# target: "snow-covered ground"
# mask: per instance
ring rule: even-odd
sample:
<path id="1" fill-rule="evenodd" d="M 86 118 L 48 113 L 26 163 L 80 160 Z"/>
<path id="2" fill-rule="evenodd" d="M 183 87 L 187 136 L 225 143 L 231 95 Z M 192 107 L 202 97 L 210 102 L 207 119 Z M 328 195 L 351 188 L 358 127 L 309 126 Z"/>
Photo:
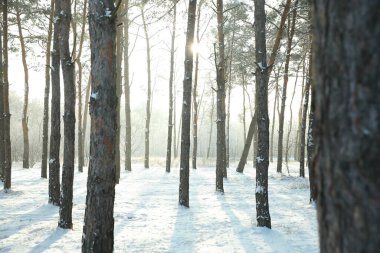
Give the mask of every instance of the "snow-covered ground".
<path id="1" fill-rule="evenodd" d="M 247 165 L 244 174 L 236 173 L 234 167 L 230 168 L 224 187 L 226 194 L 222 195 L 215 192 L 215 168 L 201 168 L 190 171 L 190 210 L 177 205 L 179 169 L 175 169 L 169 174 L 165 173 L 165 169 L 161 167 L 146 169 L 136 165 L 131 173 L 122 172 L 120 184 L 116 186 L 115 216 L 115 252 L 206 252 L 255 252 L 264 253 L 268 252 L 305 253 L 319 252 L 316 213 L 315 208 L 308 203 L 309 195 L 308 180 L 297 177 L 298 164 L 294 163 L 290 167 L 291 176 L 279 175 L 275 172 L 274 164 L 270 166 L 269 179 L 269 197 L 272 226 L 272 230 L 256 227 L 255 212 L 255 170 Z M 39 166 L 28 170 L 21 169 L 20 164 L 14 164 L 12 190 L 7 193 L 0 191 L 0 252 L 80 252 L 86 192 L 86 173 L 75 172 L 73 218 L 74 230 L 64 230 L 57 228 L 58 216 L 58 207 L 47 204 L 48 188 L 48 180 L 40 178 Z M 1 190 L 4 184 L 0 183 Z"/>

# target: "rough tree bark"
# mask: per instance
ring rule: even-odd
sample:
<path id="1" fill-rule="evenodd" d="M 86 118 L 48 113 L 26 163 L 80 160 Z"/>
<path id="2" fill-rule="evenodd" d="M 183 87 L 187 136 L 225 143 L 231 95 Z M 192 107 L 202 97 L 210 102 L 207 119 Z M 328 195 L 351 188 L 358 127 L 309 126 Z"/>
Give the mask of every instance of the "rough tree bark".
<path id="1" fill-rule="evenodd" d="M 311 102 L 309 116 L 309 125 L 307 139 L 307 159 L 309 175 L 310 191 L 310 203 L 316 202 L 317 200 L 317 190 L 315 170 L 313 164 L 315 145 L 314 138 L 315 140 L 315 126 L 314 122 L 315 114 L 315 86 L 312 82 L 311 91 Z"/>
<path id="2" fill-rule="evenodd" d="M 144 166 L 145 168 L 149 168 L 149 152 L 150 130 L 151 108 L 151 56 L 150 39 L 149 37 L 144 8 L 145 4 L 141 6 L 141 14 L 142 18 L 146 44 L 147 62 L 147 99 L 146 104 L 145 135 L 145 145 Z"/>
<path id="3" fill-rule="evenodd" d="M 129 78 L 130 80 L 129 73 L 129 21 L 129 0 L 124 0 L 124 13 L 125 11 L 124 20 L 124 51 L 123 49 L 124 55 L 124 87 L 125 109 L 125 133 L 126 131 L 125 138 L 125 170 L 130 171 L 132 170 L 131 161 L 132 152 L 131 149 L 131 120 L 130 97 L 130 83 Z"/>
<path id="4" fill-rule="evenodd" d="M 60 61 L 59 38 L 59 33 L 61 18 L 60 20 L 59 14 L 61 10 L 60 1 L 55 1 L 55 5 L 53 43 L 52 59 L 51 76 L 52 86 L 51 109 L 51 123 L 50 142 L 49 165 L 49 203 L 59 206 L 60 201 L 60 151 L 61 129 L 61 123 L 60 119 L 61 115 L 60 104 Z"/>
<path id="5" fill-rule="evenodd" d="M 268 177 L 269 155 L 269 127 L 268 104 L 268 85 L 269 73 L 267 63 L 265 26 L 266 21 L 265 6 L 265 0 L 255 0 L 255 35 L 255 53 L 257 65 L 256 74 L 256 106 L 258 135 L 258 146 L 256 162 L 256 209 L 257 225 L 260 227 L 266 227 L 271 228 L 271 219 L 269 211 L 268 192 Z"/>
<path id="6" fill-rule="evenodd" d="M 4 152 L 4 190 L 6 191 L 11 188 L 11 177 L 12 161 L 11 150 L 10 127 L 10 121 L 11 115 L 9 109 L 9 93 L 8 70 L 8 0 L 3 0 L 3 6 L 2 4 L 3 12 L 3 97 L 4 111 L 3 115 L 4 123 L 4 143 L 3 141 L 5 151 Z"/>
<path id="7" fill-rule="evenodd" d="M 292 16 L 292 20 L 288 22 L 288 27 L 292 27 L 288 31 L 288 38 L 287 43 L 286 56 L 284 74 L 284 80 L 282 89 L 281 110 L 279 118 L 279 136 L 278 140 L 277 169 L 277 173 L 282 173 L 283 150 L 284 123 L 286 103 L 287 93 L 287 87 L 289 78 L 288 75 L 289 71 L 290 59 L 292 48 L 292 44 L 293 38 L 295 31 L 295 25 L 297 13 L 297 5 L 298 1 L 296 0 L 294 4 L 294 8 Z"/>
<path id="8" fill-rule="evenodd" d="M 86 206 L 82 239 L 82 252 L 112 252 L 114 241 L 114 220 L 113 215 L 115 192 L 115 182 L 116 170 L 115 159 L 116 139 L 117 118 L 116 69 L 116 57 L 115 53 L 116 49 L 116 19 L 114 1 L 108 0 L 89 0 L 89 27 L 92 57 L 91 58 L 91 77 L 92 93 L 90 101 L 91 128 L 90 149 L 90 161 L 87 186 Z"/>
<path id="9" fill-rule="evenodd" d="M 63 118 L 64 122 L 64 148 L 63 157 L 62 178 L 61 191 L 60 208 L 59 212 L 60 216 L 58 224 L 60 228 L 68 229 L 72 229 L 72 210 L 73 190 L 74 170 L 75 148 L 75 99 L 76 95 L 75 89 L 74 70 L 75 64 L 70 53 L 69 41 L 70 31 L 70 22 L 72 17 L 71 12 L 71 0 L 61 0 L 60 25 L 59 38 L 59 42 L 61 65 L 64 84 L 64 114 Z"/>
<path id="10" fill-rule="evenodd" d="M 379 1 L 342 1 L 314 0 L 314 20 L 315 72 L 316 110 L 315 114 L 317 155 L 315 161 L 315 167 L 317 175 L 318 195 L 318 202 L 317 206 L 318 214 L 321 253 L 330 252 L 359 252 L 374 253 L 379 251 L 380 247 L 379 235 L 380 231 L 380 172 L 379 168 L 380 160 L 380 105 L 379 101 L 380 87 L 380 51 L 379 42 L 380 36 Z"/>
<path id="11" fill-rule="evenodd" d="M 19 38 L 20 42 L 22 62 L 23 66 L 24 74 L 24 102 L 22 116 L 22 121 L 23 143 L 23 168 L 29 168 L 29 139 L 28 130 L 29 132 L 28 125 L 28 116 L 29 94 L 29 71 L 26 59 L 27 58 L 26 51 L 26 47 L 24 37 L 22 30 L 21 19 L 21 15 L 17 6 L 16 8 L 16 20 L 18 31 Z"/>
<path id="12" fill-rule="evenodd" d="M 185 56 L 184 69 L 183 92 L 182 124 L 181 137 L 181 146 L 180 169 L 179 198 L 179 204 L 186 207 L 189 207 L 189 170 L 190 148 L 191 103 L 192 84 L 193 66 L 193 52 L 192 48 L 194 40 L 195 25 L 196 17 L 196 12 L 197 0 L 189 0 L 188 13 L 187 28 L 186 39 Z"/>
<path id="13" fill-rule="evenodd" d="M 280 46 L 280 43 L 282 36 L 285 24 L 286 19 L 289 12 L 291 1 L 292 0 L 287 0 L 282 14 L 280 23 L 279 28 L 276 35 L 275 41 L 270 57 L 268 68 L 268 81 L 275 62 L 276 57 Z M 253 133 L 251 138 L 247 135 L 246 143 L 245 143 L 241 158 L 240 157 L 239 166 L 241 165 L 242 167 L 237 169 L 238 172 L 243 172 L 249 152 L 250 147 L 253 139 Z M 254 128 L 256 119 L 255 117 L 252 117 L 252 121 L 254 121 L 254 122 L 250 124 L 250 128 Z M 248 129 L 248 133 L 249 132 L 255 131 L 252 129 Z"/>
<path id="14" fill-rule="evenodd" d="M 77 130 L 78 142 L 77 140 L 78 148 L 77 147 L 78 155 L 78 170 L 79 172 L 83 172 L 84 160 L 84 139 L 83 135 L 82 114 L 82 109 L 83 105 L 82 100 L 82 79 L 83 81 L 82 75 L 83 77 L 82 68 L 83 70 L 81 59 L 82 52 L 84 40 L 86 23 L 87 11 L 87 0 L 84 0 L 83 6 L 82 23 L 78 54 L 77 54 L 76 58 L 76 62 L 78 67 L 78 72 L 77 70 L 78 76 L 77 88 L 78 94 L 78 119 Z"/>
<path id="15" fill-rule="evenodd" d="M 217 0 L 217 5 L 216 9 L 217 15 L 217 22 L 218 26 L 217 30 L 218 38 L 218 58 L 216 66 L 217 66 L 217 72 L 216 76 L 217 82 L 217 135 L 216 148 L 217 152 L 216 163 L 216 191 L 220 192 L 224 192 L 223 183 L 223 177 L 227 177 L 226 162 L 226 154 L 225 131 L 225 121 L 226 117 L 225 108 L 225 73 L 224 34 L 224 21 L 223 4 L 223 0 Z"/>
<path id="16" fill-rule="evenodd" d="M 4 181 L 4 130 L 4 116 L 3 118 L 4 110 L 4 103 L 3 98 L 4 100 L 3 88 L 4 84 L 3 77 L 3 57 L 2 36 L 2 29 L 0 26 L 0 181 Z"/>
<path id="17" fill-rule="evenodd" d="M 43 117 L 42 146 L 42 150 L 41 173 L 41 178 L 47 178 L 47 169 L 48 147 L 48 141 L 49 123 L 48 125 L 49 117 L 49 101 L 50 91 L 51 79 L 50 75 L 51 61 L 51 45 L 53 30 L 53 21 L 54 15 L 55 1 L 51 0 L 50 6 L 51 10 L 50 9 L 49 23 L 47 37 L 47 46 L 45 56 L 46 57 L 45 64 L 45 79 L 44 102 L 44 113 Z"/>
<path id="18" fill-rule="evenodd" d="M 177 8 L 176 3 L 174 3 L 175 5 L 173 9 L 173 15 L 171 40 L 170 61 L 169 87 L 169 108 L 168 129 L 167 147 L 166 162 L 166 172 L 170 172 L 171 168 L 171 154 L 172 146 L 173 124 L 173 92 L 174 70 L 174 64 L 175 44 L 176 28 Z"/>
<path id="19" fill-rule="evenodd" d="M 88 83 L 86 88 L 85 105 L 83 115 L 83 125 L 82 127 L 83 131 L 82 136 L 83 150 L 87 149 L 86 148 L 86 138 L 87 126 L 87 122 L 89 107 L 90 96 L 91 84 L 91 74 L 88 79 Z M 88 156 L 86 157 L 86 161 L 88 160 Z M 83 165 L 87 164 L 84 161 Z M 88 154 L 87 150 L 85 153 L 88 155 Z"/>

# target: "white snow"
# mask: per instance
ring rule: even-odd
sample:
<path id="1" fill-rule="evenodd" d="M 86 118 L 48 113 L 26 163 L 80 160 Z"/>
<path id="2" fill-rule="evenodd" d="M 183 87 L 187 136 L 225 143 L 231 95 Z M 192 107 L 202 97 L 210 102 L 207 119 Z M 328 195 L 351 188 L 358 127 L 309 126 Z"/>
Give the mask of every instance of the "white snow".
<path id="1" fill-rule="evenodd" d="M 190 209 L 178 206 L 178 193 L 179 169 L 173 168 L 170 174 L 166 173 L 164 167 L 147 169 L 140 165 L 133 166 L 133 171 L 128 173 L 122 170 L 120 184 L 116 186 L 116 194 L 114 215 L 115 221 L 115 252 L 252 252 L 266 253 L 270 252 L 313 253 L 319 252 L 316 213 L 314 206 L 309 204 L 308 180 L 297 177 L 298 169 L 297 164 L 291 164 L 290 170 L 291 176 L 278 175 L 275 171 L 275 164 L 271 166 L 269 176 L 269 200 L 272 223 L 272 229 L 260 228 L 256 227 L 255 200 L 255 170 L 247 164 L 244 174 L 236 173 L 233 165 L 229 170 L 228 179 L 224 181 L 225 194 L 215 193 L 215 168 L 199 168 L 190 172 Z M 25 171 L 20 164 L 14 164 L 12 190 L 7 193 L 0 189 L 0 252 L 80 252 L 85 207 L 87 171 L 80 173 L 76 172 L 74 178 L 73 220 L 74 224 L 73 230 L 65 230 L 57 228 L 59 208 L 47 203 L 48 199 L 48 180 L 40 178 L 39 165 Z M 2 190 L 4 184 L 0 183 Z"/>
<path id="2" fill-rule="evenodd" d="M 98 99 L 98 95 L 99 97 L 98 92 L 94 92 L 92 93 L 91 93 L 90 97 L 95 100 Z"/>
<path id="3" fill-rule="evenodd" d="M 112 15 L 112 11 L 108 8 L 106 8 L 105 13 L 105 15 L 103 16 L 107 17 L 111 17 Z"/>

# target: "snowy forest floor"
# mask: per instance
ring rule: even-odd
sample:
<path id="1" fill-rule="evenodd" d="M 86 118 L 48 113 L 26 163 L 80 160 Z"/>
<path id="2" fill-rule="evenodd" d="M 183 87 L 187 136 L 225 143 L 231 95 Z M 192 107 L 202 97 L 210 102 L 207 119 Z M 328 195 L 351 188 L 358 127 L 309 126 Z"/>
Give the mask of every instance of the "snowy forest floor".
<path id="1" fill-rule="evenodd" d="M 163 167 L 153 167 L 147 170 L 135 164 L 131 173 L 122 171 L 120 182 L 116 187 L 116 193 L 114 214 L 115 222 L 115 252 L 208 252 L 260 252 L 313 253 L 319 252 L 316 213 L 315 207 L 309 204 L 309 186 L 308 179 L 298 177 L 298 163 L 290 163 L 290 176 L 277 174 L 275 170 L 275 164 L 270 164 L 269 179 L 269 199 L 272 224 L 272 230 L 256 227 L 255 206 L 255 170 L 248 164 L 243 174 L 235 173 L 235 167 L 231 166 L 224 184 L 225 195 L 215 193 L 215 169 L 202 167 L 190 171 L 190 210 L 177 205 L 179 176 L 178 169 L 174 168 L 168 175 Z M 21 168 L 21 164 L 14 164 L 12 190 L 7 193 L 0 191 L 0 252 L 80 252 L 85 207 L 87 170 L 83 173 L 75 172 L 74 181 L 73 220 L 74 226 L 73 230 L 64 230 L 57 228 L 59 208 L 47 203 L 48 195 L 48 180 L 40 178 L 39 166 L 26 170 Z M 0 189 L 4 187 L 0 182 Z"/>

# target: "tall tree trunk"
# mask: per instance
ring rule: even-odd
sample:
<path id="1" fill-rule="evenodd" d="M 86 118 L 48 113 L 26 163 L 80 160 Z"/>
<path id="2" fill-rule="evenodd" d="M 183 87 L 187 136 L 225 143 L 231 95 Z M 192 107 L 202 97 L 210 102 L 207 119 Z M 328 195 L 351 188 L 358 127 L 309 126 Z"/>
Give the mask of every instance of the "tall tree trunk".
<path id="1" fill-rule="evenodd" d="M 148 32 L 148 29 L 145 16 L 144 7 L 145 6 L 141 6 L 141 12 L 145 37 L 146 44 L 147 60 L 147 75 L 148 79 L 147 86 L 147 92 L 146 111 L 145 132 L 145 149 L 144 162 L 144 166 L 145 168 L 149 168 L 149 148 L 150 130 L 151 108 L 151 59 L 150 44 L 150 40 Z"/>
<path id="2" fill-rule="evenodd" d="M 310 191 L 310 203 L 316 202 L 317 200 L 317 195 L 316 174 L 315 168 L 313 165 L 315 146 L 315 124 L 314 120 L 315 116 L 315 93 L 316 93 L 314 84 L 312 84 L 311 89 L 311 102 L 309 116 L 309 125 L 307 139 L 307 159 L 309 175 Z"/>
<path id="3" fill-rule="evenodd" d="M 299 110 L 298 115 L 298 128 L 296 136 L 296 143 L 294 151 L 294 154 L 295 160 L 299 161 L 300 157 L 300 136 L 302 125 L 302 119 L 303 111 L 302 113 L 304 100 L 305 91 L 306 69 L 305 64 L 306 66 L 306 62 L 305 60 L 303 64 L 302 77 L 301 98 Z"/>
<path id="4" fill-rule="evenodd" d="M 83 105 L 82 100 L 82 79 L 83 81 L 82 75 L 83 77 L 82 68 L 83 70 L 81 59 L 82 52 L 84 40 L 86 23 L 87 11 L 87 0 L 84 0 L 83 7 L 82 23 L 80 39 L 79 46 L 79 50 L 76 61 L 78 68 L 78 80 L 77 84 L 78 88 L 78 122 L 77 126 L 78 142 L 78 170 L 79 172 L 83 172 L 84 160 L 84 140 L 82 122 L 82 109 Z"/>
<path id="5" fill-rule="evenodd" d="M 317 207 L 319 224 L 320 244 L 321 253 L 330 252 L 359 252 L 374 253 L 379 251 L 380 247 L 379 235 L 380 231 L 380 172 L 379 168 L 380 160 L 380 105 L 379 101 L 380 87 L 380 53 L 379 42 L 380 36 L 379 1 L 324 1 L 313 1 L 315 14 L 314 23 L 315 49 L 316 105 L 315 120 L 317 132 L 316 137 L 317 156 L 314 164 L 317 173 L 318 199 Z"/>
<path id="6" fill-rule="evenodd" d="M 10 129 L 10 121 L 11 115 L 9 111 L 9 93 L 8 70 L 8 0 L 3 0 L 3 61 L 3 90 L 4 100 L 3 98 L 4 106 L 4 111 L 3 115 L 4 121 L 4 150 L 5 148 L 4 155 L 4 190 L 6 191 L 11 188 L 11 180 L 12 158 L 11 148 Z"/>
<path id="7" fill-rule="evenodd" d="M 71 0 L 61 0 L 60 25 L 59 42 L 61 63 L 64 85 L 64 148 L 62 174 L 61 198 L 59 214 L 60 214 L 60 218 L 58 224 L 60 228 L 71 229 L 72 227 L 72 210 L 73 190 L 74 170 L 75 148 L 75 89 L 74 70 L 75 64 L 70 54 L 69 42 L 71 14 Z"/>
<path id="8" fill-rule="evenodd" d="M 125 106 L 125 129 L 126 133 L 125 140 L 125 170 L 130 171 L 132 170 L 131 161 L 132 152 L 131 147 L 131 119 L 130 98 L 129 63 L 129 5 L 129 0 L 124 0 L 124 13 L 125 11 L 124 20 L 124 51 L 123 49 L 124 55 L 124 84 Z"/>
<path id="9" fill-rule="evenodd" d="M 217 21 L 218 27 L 217 31 L 218 35 L 218 50 L 217 71 L 217 135 L 216 148 L 217 152 L 216 163 L 216 191 L 224 192 L 223 183 L 223 177 L 227 177 L 226 162 L 226 154 L 225 131 L 225 120 L 226 116 L 225 109 L 225 73 L 224 36 L 224 21 L 223 4 L 223 0 L 217 0 Z"/>
<path id="10" fill-rule="evenodd" d="M 120 112 L 121 102 L 120 104 L 122 93 L 122 71 L 123 49 L 122 41 L 123 35 L 123 26 L 118 26 L 116 32 L 116 83 L 117 105 L 117 118 L 116 141 L 116 148 L 115 152 L 116 152 L 115 156 L 116 162 L 116 184 L 118 184 L 120 179 Z M 123 21 L 119 17 L 117 23 L 121 23 Z M 119 7 L 118 11 L 118 15 L 121 15 L 121 10 Z"/>
<path id="11" fill-rule="evenodd" d="M 41 173 L 41 178 L 47 178 L 47 169 L 48 147 L 48 141 L 49 123 L 48 125 L 49 117 L 49 107 L 50 83 L 51 53 L 51 43 L 53 31 L 53 24 L 55 0 L 51 0 L 50 6 L 51 10 L 50 9 L 49 23 L 47 37 L 47 42 L 45 66 L 45 81 L 44 102 L 44 106 L 43 127 L 42 150 Z"/>
<path id="12" fill-rule="evenodd" d="M 186 207 L 189 207 L 189 170 L 190 148 L 191 103 L 192 84 L 193 68 L 193 52 L 192 48 L 194 40 L 195 25 L 196 17 L 196 12 L 197 0 L 189 0 L 188 12 L 187 29 L 186 37 L 185 58 L 184 70 L 183 91 L 182 125 L 181 136 L 181 147 L 180 170 L 179 195 L 179 204 Z"/>
<path id="13" fill-rule="evenodd" d="M 176 120 L 176 86 L 174 82 L 173 87 L 173 142 L 174 158 L 177 158 L 178 154 L 177 145 L 177 137 Z"/>
<path id="14" fill-rule="evenodd" d="M 85 102 L 85 106 L 83 114 L 83 120 L 82 124 L 83 124 L 82 128 L 83 130 L 82 134 L 83 152 L 85 151 L 86 145 L 86 138 L 87 126 L 87 122 L 89 107 L 90 94 L 91 86 L 91 74 L 88 79 L 88 82 L 86 90 Z M 87 163 L 83 162 L 83 166 L 84 165 Z M 83 158 L 84 160 L 84 156 L 83 154 Z M 85 153 L 88 154 L 88 152 Z M 87 160 L 88 156 L 86 159 Z"/>
<path id="15" fill-rule="evenodd" d="M 170 58 L 170 64 L 169 85 L 169 108 L 168 129 L 167 147 L 166 162 L 166 172 L 170 172 L 171 168 L 171 156 L 172 144 L 173 122 L 173 93 L 174 71 L 174 64 L 175 44 L 176 28 L 177 8 L 176 3 L 174 3 L 173 14 L 172 30 Z"/>
<path id="16" fill-rule="evenodd" d="M 197 100 L 198 77 L 199 71 L 199 54 L 200 32 L 200 18 L 202 6 L 203 1 L 201 0 L 198 5 L 197 17 L 196 40 L 197 46 L 195 61 L 195 73 L 194 77 L 193 96 L 193 147 L 192 152 L 193 150 L 192 159 L 192 167 L 193 169 L 197 169 L 197 161 L 198 139 L 198 112 L 199 106 Z"/>
<path id="17" fill-rule="evenodd" d="M 86 206 L 82 242 L 82 252 L 112 252 L 114 241 L 114 221 L 113 214 L 115 194 L 115 184 L 116 168 L 115 159 L 116 139 L 117 116 L 116 71 L 116 17 L 114 13 L 116 12 L 113 1 L 104 0 L 100 1 L 96 0 L 89 0 L 89 13 L 100 13 L 89 16 L 89 26 L 92 57 L 91 62 L 92 93 L 90 103 L 91 127 L 90 150 L 90 162 L 87 189 Z M 107 14 L 107 18 L 100 18 L 103 17 L 103 13 Z"/>
<path id="18" fill-rule="evenodd" d="M 295 7 L 293 11 L 292 22 L 288 21 L 288 27 L 292 27 L 288 31 L 288 37 L 286 55 L 284 75 L 284 80 L 282 89 L 281 110 L 279 121 L 279 133 L 278 144 L 277 167 L 277 172 L 282 174 L 283 151 L 283 144 L 284 126 L 285 110 L 286 106 L 287 90 L 288 81 L 289 77 L 288 77 L 290 61 L 290 57 L 292 49 L 292 42 L 295 30 L 295 25 L 297 12 L 296 11 L 298 1 L 296 0 L 294 6 Z"/>
<path id="19" fill-rule="evenodd" d="M 243 97 L 242 102 L 242 112 L 243 128 L 243 138 L 244 144 L 246 141 L 246 109 L 245 103 L 246 105 L 245 96 L 245 77 L 243 72 L 242 77 L 242 93 Z"/>
<path id="20" fill-rule="evenodd" d="M 4 182 L 4 154 L 5 150 L 4 143 L 4 116 L 3 118 L 4 112 L 4 103 L 3 99 L 4 99 L 3 89 L 4 85 L 3 76 L 3 56 L 2 35 L 2 27 L 0 27 L 0 180 Z"/>
<path id="21" fill-rule="evenodd" d="M 310 48 L 309 59 L 308 74 L 306 82 L 304 103 L 303 107 L 302 124 L 300 136 L 300 177 L 305 177 L 305 171 L 304 167 L 305 163 L 305 144 L 306 124 L 308 107 L 309 97 L 309 93 L 311 85 L 312 71 L 312 48 Z"/>
<path id="22" fill-rule="evenodd" d="M 60 23 L 61 21 L 59 14 L 61 10 L 60 1 L 55 1 L 54 20 L 53 46 L 52 57 L 52 65 L 51 72 L 52 86 L 51 109 L 51 123 L 50 142 L 49 165 L 49 203 L 59 206 L 60 202 L 60 151 L 61 129 L 60 91 L 60 61 L 59 38 Z"/>
<path id="23" fill-rule="evenodd" d="M 296 77 L 294 85 L 294 87 L 291 100 L 289 107 L 290 111 L 290 118 L 288 127 L 288 131 L 285 149 L 285 161 L 288 173 L 289 175 L 289 169 L 288 165 L 289 157 L 290 141 L 290 137 L 292 129 L 293 112 L 292 107 L 293 101 L 295 96 L 295 92 L 297 84 L 298 78 L 298 73 L 300 66 L 302 62 L 297 66 L 296 73 Z M 292 14 L 292 19 L 291 21 L 289 16 L 289 23 L 288 21 L 289 27 L 289 36 L 293 39 L 295 31 L 295 28 L 297 13 L 298 0 L 296 0 L 294 4 L 294 6 Z M 292 45 L 290 45 L 290 48 L 289 53 L 290 55 Z"/>
<path id="24" fill-rule="evenodd" d="M 285 152 L 285 160 L 288 173 L 289 175 L 289 168 L 288 164 L 289 158 L 289 153 L 291 145 L 290 144 L 290 138 L 292 130 L 293 120 L 293 109 L 292 107 L 295 95 L 298 79 L 298 75 L 299 69 L 301 64 L 304 64 L 304 58 L 297 67 L 296 74 L 295 82 L 294 83 L 294 87 L 291 100 L 289 107 L 290 111 L 290 116 L 288 129 L 286 145 Z"/>
<path id="25" fill-rule="evenodd" d="M 275 41 L 270 57 L 268 68 L 268 82 L 273 67 L 272 67 L 275 61 L 280 45 L 280 43 L 282 36 L 285 24 L 286 18 L 289 12 L 291 1 L 292 0 L 286 0 L 286 3 L 282 14 L 280 23 L 279 28 L 276 35 Z M 246 163 L 253 137 L 253 135 L 254 130 L 252 129 L 248 129 L 248 132 L 252 131 L 252 136 L 250 139 L 249 136 L 250 136 L 248 133 L 247 137 L 243 152 L 239 162 L 239 165 L 237 169 L 238 172 L 243 172 Z M 254 128 L 256 123 L 253 123 L 256 121 L 256 117 L 251 117 L 254 122 L 250 124 L 250 128 Z M 244 150 L 248 148 L 248 151 Z"/>
<path id="26" fill-rule="evenodd" d="M 23 168 L 29 168 L 29 146 L 28 123 L 28 116 L 29 94 L 29 74 L 28 67 L 26 59 L 26 47 L 24 37 L 22 31 L 21 20 L 20 13 L 17 6 L 16 15 L 16 20 L 18 29 L 18 33 L 20 42 L 21 49 L 22 61 L 24 72 L 24 102 L 22 116 L 22 120 L 23 142 Z"/>
<path id="27" fill-rule="evenodd" d="M 274 145 L 273 141 L 274 137 L 275 121 L 276 117 L 276 106 L 278 102 L 277 103 L 278 97 L 278 92 L 279 74 L 280 68 L 278 68 L 278 73 L 276 73 L 276 71 L 274 71 L 275 73 L 276 84 L 275 85 L 275 98 L 273 107 L 272 126 L 271 131 L 270 148 L 270 162 L 273 162 L 273 151 Z"/>
<path id="28" fill-rule="evenodd" d="M 212 136 L 213 130 L 213 117 L 215 104 L 214 99 L 214 93 L 212 93 L 212 102 L 210 114 L 210 125 L 209 138 L 207 152 L 206 158 L 208 159 L 210 155 L 211 145 Z"/>
<path id="29" fill-rule="evenodd" d="M 258 63 L 258 67 L 256 71 L 256 108 L 258 132 L 258 146 L 256 162 L 256 209 L 257 225 L 260 227 L 266 227 L 271 228 L 271 219 L 269 211 L 268 194 L 268 177 L 269 155 L 269 128 L 268 105 L 268 85 L 269 73 L 266 61 L 266 44 L 265 25 L 266 21 L 265 6 L 265 0 L 255 0 L 255 43 L 256 47 L 255 51 L 256 59 Z"/>
<path id="30" fill-rule="evenodd" d="M 226 137 L 226 168 L 229 168 L 230 164 L 230 126 L 230 116 L 231 98 L 231 86 L 229 85 L 227 89 L 228 89 L 227 94 L 227 112 Z"/>

